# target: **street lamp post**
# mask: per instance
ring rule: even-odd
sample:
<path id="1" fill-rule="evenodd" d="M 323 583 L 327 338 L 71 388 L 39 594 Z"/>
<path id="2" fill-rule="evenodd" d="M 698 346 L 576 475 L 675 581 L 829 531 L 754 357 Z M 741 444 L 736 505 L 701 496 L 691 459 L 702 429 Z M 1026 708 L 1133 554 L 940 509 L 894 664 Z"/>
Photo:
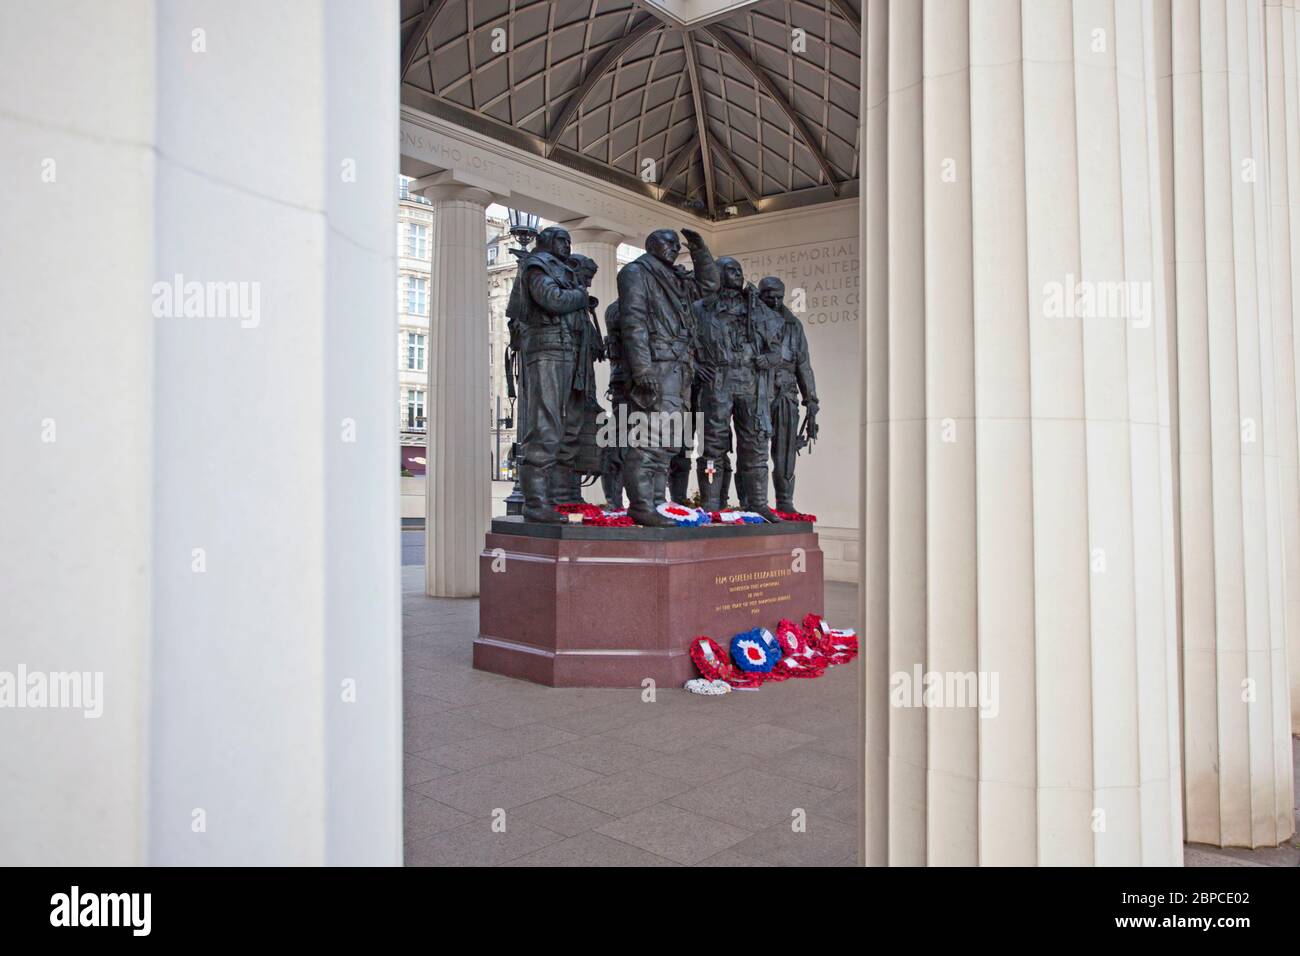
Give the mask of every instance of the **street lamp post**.
<path id="1" fill-rule="evenodd" d="M 537 237 L 541 218 L 537 215 L 510 208 L 508 214 L 511 234 L 519 244 L 520 249 L 526 251 L 528 247 Z"/>
<path id="2" fill-rule="evenodd" d="M 514 428 L 514 419 L 512 415 L 501 416 L 501 397 L 496 395 L 496 415 L 494 431 L 496 440 L 496 453 L 495 457 L 496 469 L 495 480 L 500 480 L 502 476 L 501 471 L 501 430 L 509 430 Z"/>

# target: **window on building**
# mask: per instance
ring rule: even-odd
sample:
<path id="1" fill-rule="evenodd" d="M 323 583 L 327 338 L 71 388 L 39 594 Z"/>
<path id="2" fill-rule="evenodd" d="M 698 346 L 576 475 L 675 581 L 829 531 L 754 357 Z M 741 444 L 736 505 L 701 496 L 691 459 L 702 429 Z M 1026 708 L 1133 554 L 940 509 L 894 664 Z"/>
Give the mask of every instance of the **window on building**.
<path id="1" fill-rule="evenodd" d="M 423 224 L 409 223 L 407 227 L 407 238 L 405 254 L 409 257 L 424 259 L 429 258 L 429 227 Z"/>
<path id="2" fill-rule="evenodd" d="M 406 313 L 423 316 L 428 315 L 428 280 L 418 276 L 408 276 L 404 278 L 406 283 L 405 294 Z"/>
<path id="3" fill-rule="evenodd" d="M 493 264 L 497 262 L 499 247 L 494 243 L 487 247 L 487 261 L 489 264 Z"/>
<path id="4" fill-rule="evenodd" d="M 426 337 L 423 333 L 406 332 L 406 366 L 408 370 L 419 371 L 425 370 L 425 359 Z"/>
<path id="5" fill-rule="evenodd" d="M 416 194 L 410 192 L 410 184 L 415 181 L 412 177 L 403 176 L 399 176 L 399 200 L 407 200 L 431 206 L 431 202 L 426 197 Z"/>
<path id="6" fill-rule="evenodd" d="M 404 414 L 404 421 L 406 428 L 413 430 L 424 430 L 426 426 L 425 417 L 425 390 L 416 388 L 407 388 Z"/>

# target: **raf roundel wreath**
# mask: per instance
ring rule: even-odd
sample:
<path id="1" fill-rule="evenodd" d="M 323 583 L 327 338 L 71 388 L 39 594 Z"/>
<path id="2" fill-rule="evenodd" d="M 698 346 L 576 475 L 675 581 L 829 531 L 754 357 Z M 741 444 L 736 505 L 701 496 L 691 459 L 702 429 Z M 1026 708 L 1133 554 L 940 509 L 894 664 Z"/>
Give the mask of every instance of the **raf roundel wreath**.
<path id="1" fill-rule="evenodd" d="M 773 670 L 782 657 L 781 647 L 771 632 L 761 628 L 757 628 L 738 634 L 731 641 L 730 650 L 732 659 L 736 666 L 744 671 L 762 673 L 767 673 Z"/>

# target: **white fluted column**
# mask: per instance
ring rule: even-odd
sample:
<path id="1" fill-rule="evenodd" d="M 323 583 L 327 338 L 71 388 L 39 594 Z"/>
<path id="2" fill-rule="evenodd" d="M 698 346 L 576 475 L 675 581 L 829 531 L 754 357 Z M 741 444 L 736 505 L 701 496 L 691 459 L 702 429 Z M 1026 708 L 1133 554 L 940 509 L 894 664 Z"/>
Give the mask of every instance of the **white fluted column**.
<path id="1" fill-rule="evenodd" d="M 332 0 L 287 5 L 129 2 L 75 10 L 89 43 L 78 72 L 60 67 L 68 4 L 21 4 L 8 11 L 0 39 L 0 196 L 8 229 L 22 238 L 0 261 L 0 348 L 10 360 L 0 381 L 0 481 L 10 506 L 0 526 L 0 668 L 101 674 L 98 716 L 46 708 L 0 713 L 0 854 L 7 863 L 42 865 L 373 865 L 401 863 L 400 551 L 393 348 L 397 149 L 398 4 L 355 5 Z"/>
<path id="2" fill-rule="evenodd" d="M 427 399 L 426 594 L 443 597 L 471 597 L 479 593 L 478 558 L 490 520 L 490 403 L 487 270 L 485 214 L 493 196 L 481 188 L 450 182 L 423 190 L 433 204 L 430 322 L 431 342 Z"/>
<path id="3" fill-rule="evenodd" d="M 572 242 L 572 253 L 589 256 L 597 263 L 598 269 L 591 292 L 599 301 L 600 314 L 603 328 L 603 314 L 608 305 L 617 299 L 617 248 L 624 240 L 621 234 L 614 231 L 586 226 L 576 223 L 567 222 L 560 224 L 569 231 Z"/>
<path id="4" fill-rule="evenodd" d="M 1266 6 L 1267 96 L 1268 109 L 1270 216 L 1273 241 L 1271 265 L 1274 290 L 1273 309 L 1274 321 L 1278 452 L 1283 526 L 1288 668 L 1292 734 L 1300 734 L 1300 467 L 1300 422 L 1297 365 L 1300 361 L 1300 336 L 1296 335 L 1295 313 L 1300 276 L 1300 166 L 1300 67 L 1297 63 L 1299 39 L 1294 0 L 1269 0 Z"/>
<path id="5" fill-rule="evenodd" d="M 867 794 L 865 860 L 877 864 L 1179 864 L 1181 841 L 1170 441 L 1160 179 L 1151 5 L 1106 2 L 874 2 L 867 9 L 864 103 L 864 273 L 866 277 L 863 603 Z M 914 669 L 943 676 L 975 674 L 989 694 L 984 706 L 911 706 Z M 1143 308 L 1141 315 L 1076 314 L 1075 286 L 1104 292 L 1113 282 Z"/>
<path id="6" fill-rule="evenodd" d="M 1270 258 L 1278 254 L 1282 237 L 1270 233 L 1269 189 L 1283 185 L 1272 173 L 1280 144 L 1270 142 L 1266 104 L 1266 45 L 1279 52 L 1281 37 L 1265 38 L 1263 3 L 1209 1 L 1172 6 L 1175 227 L 1176 231 L 1184 675 L 1183 680 L 1187 839 L 1222 845 L 1273 846 L 1293 833 L 1289 693 L 1286 668 L 1286 605 L 1291 588 L 1284 579 L 1284 549 L 1293 559 L 1295 546 L 1294 501 L 1283 505 L 1281 490 L 1295 491 L 1294 460 L 1280 468 L 1279 451 L 1294 459 L 1294 433 L 1279 443 L 1274 360 L 1279 342 L 1289 345 L 1289 315 L 1275 340 L 1276 305 L 1290 305 L 1290 283 L 1270 274 Z M 1283 375 L 1282 390 L 1294 389 L 1293 375 Z"/>
<path id="7" fill-rule="evenodd" d="M 590 292 L 599 302 L 598 315 L 603 333 L 607 331 L 604 325 L 604 314 L 606 307 L 617 299 L 617 274 L 618 270 L 617 249 L 623 238 L 618 232 L 582 225 L 580 221 L 576 223 L 561 223 L 570 232 L 573 253 L 588 256 L 597 263 L 598 269 Z M 608 402 L 605 397 L 611 371 L 608 362 L 597 362 L 595 368 L 598 401 L 608 410 Z M 584 487 L 584 498 L 593 503 L 604 503 L 604 495 L 602 487 L 598 481 Z"/>

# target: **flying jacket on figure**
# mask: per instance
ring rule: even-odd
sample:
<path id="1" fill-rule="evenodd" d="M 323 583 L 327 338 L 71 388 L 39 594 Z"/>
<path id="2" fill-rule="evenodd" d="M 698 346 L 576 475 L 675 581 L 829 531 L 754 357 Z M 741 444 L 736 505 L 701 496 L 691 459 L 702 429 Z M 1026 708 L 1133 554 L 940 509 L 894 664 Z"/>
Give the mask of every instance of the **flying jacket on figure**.
<path id="1" fill-rule="evenodd" d="M 610 374 L 607 395 L 611 405 L 611 413 L 617 431 L 617 423 L 624 420 L 628 411 L 628 378 L 622 352 L 621 325 L 619 317 L 619 305 L 616 300 L 608 306 L 605 312 L 605 349 L 610 365 Z M 607 510 L 620 511 L 624 509 L 623 490 L 623 471 L 625 451 L 623 446 L 616 443 L 601 448 L 601 475 Z"/>
<path id="2" fill-rule="evenodd" d="M 624 266 L 618 274 L 619 310 L 623 359 L 630 380 L 629 395 L 633 410 L 660 417 L 665 413 L 678 417 L 682 427 L 690 411 L 690 392 L 694 369 L 695 322 L 691 307 L 696 299 L 715 293 L 719 287 L 718 269 L 700 236 L 692 230 L 682 229 L 694 267 L 693 273 L 675 265 L 681 245 L 674 230 L 657 230 L 646 239 L 646 253 Z M 655 507 L 665 500 L 669 461 L 682 445 L 683 427 L 662 433 L 652 442 L 640 441 L 625 450 L 623 477 L 630 501 L 628 513 L 638 524 L 655 527 L 673 526 L 676 522 L 659 514 Z"/>
<path id="3" fill-rule="evenodd" d="M 585 395 L 574 388 L 580 348 L 588 321 L 589 297 L 569 259 L 571 251 L 569 233 L 560 227 L 549 227 L 540 233 L 534 250 L 519 257 L 518 271 L 506 312 L 517 330 L 522 363 L 523 403 L 520 480 L 524 498 L 523 516 L 526 520 L 559 524 L 568 520 L 554 509 L 550 491 L 550 473 L 555 467 L 572 468 L 583 420 Z"/>
<path id="4" fill-rule="evenodd" d="M 699 331 L 700 403 L 704 421 L 703 454 L 696 464 L 703 508 L 709 511 L 720 509 L 721 481 L 719 465 L 725 462 L 731 443 L 731 428 L 735 424 L 736 482 L 742 509 L 757 513 L 772 523 L 780 520 L 768 506 L 768 465 L 774 368 L 778 362 L 782 320 L 763 303 L 753 285 L 746 285 L 740 264 L 734 258 L 722 257 L 718 261 L 721 278 L 721 290 L 693 304 Z"/>
<path id="5" fill-rule="evenodd" d="M 785 285 L 778 277 L 768 276 L 759 281 L 758 291 L 765 304 L 784 319 L 780 339 L 780 361 L 775 367 L 774 392 L 771 410 L 773 428 L 771 441 L 772 479 L 776 494 L 776 510 L 795 513 L 794 499 L 796 457 L 799 450 L 817 437 L 818 428 L 816 420 L 819 406 L 807 337 L 801 322 L 784 304 Z M 803 427 L 799 423 L 800 400 L 807 409 Z"/>

